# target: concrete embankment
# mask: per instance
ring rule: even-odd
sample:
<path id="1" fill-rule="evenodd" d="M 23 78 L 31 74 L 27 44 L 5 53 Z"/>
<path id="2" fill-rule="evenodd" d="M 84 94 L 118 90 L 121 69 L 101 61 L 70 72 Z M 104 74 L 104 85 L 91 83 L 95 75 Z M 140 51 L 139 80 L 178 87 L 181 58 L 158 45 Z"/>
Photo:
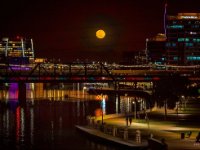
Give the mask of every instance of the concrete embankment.
<path id="1" fill-rule="evenodd" d="M 106 143 L 111 142 L 121 146 L 130 148 L 135 149 L 147 149 L 147 145 L 150 150 L 159 149 L 163 149 L 166 144 L 169 150 L 178 150 L 182 149 L 186 150 L 191 150 L 200 149 L 200 144 L 196 142 L 196 137 L 199 131 L 199 125 L 194 123 L 190 125 L 186 124 L 180 124 L 176 121 L 168 120 L 157 119 L 165 116 L 159 113 L 158 112 L 159 117 L 158 118 L 153 115 L 150 116 L 151 120 L 147 121 L 148 120 L 140 119 L 134 120 L 131 124 L 127 122 L 126 117 L 122 114 L 117 114 L 107 115 L 103 116 L 104 119 L 102 123 L 102 116 L 98 117 L 88 117 L 88 126 L 76 128 L 87 134 L 96 138 L 92 139 L 98 138 L 102 140 L 107 141 Z M 170 117 L 177 117 L 176 115 L 170 114 Z M 163 144 L 162 140 L 166 141 Z M 130 146 L 130 142 L 132 145 L 134 146 Z M 140 134 L 137 133 L 139 130 Z M 191 133 L 190 135 L 187 133 Z"/>
<path id="2" fill-rule="evenodd" d="M 107 143 L 111 143 L 116 145 L 122 147 L 130 149 L 134 149 L 143 150 L 147 149 L 148 144 L 147 143 L 147 142 L 140 143 L 136 143 L 136 142 L 125 139 L 124 139 L 110 135 L 93 128 L 92 128 L 88 126 L 78 126 L 77 124 L 76 129 L 77 129 L 82 132 L 88 135 L 101 140 Z"/>

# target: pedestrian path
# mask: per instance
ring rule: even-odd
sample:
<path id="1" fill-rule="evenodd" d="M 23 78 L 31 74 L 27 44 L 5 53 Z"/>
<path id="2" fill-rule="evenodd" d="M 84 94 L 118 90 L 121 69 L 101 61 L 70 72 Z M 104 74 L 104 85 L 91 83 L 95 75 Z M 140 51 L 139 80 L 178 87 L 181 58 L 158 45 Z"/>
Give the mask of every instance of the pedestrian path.
<path id="1" fill-rule="evenodd" d="M 137 129 L 141 130 L 142 137 L 148 138 L 150 134 L 154 135 L 152 136 L 160 141 L 163 137 L 164 138 L 168 146 L 168 149 L 171 150 L 194 150 L 198 149 L 200 150 L 200 143 L 195 143 L 196 139 L 196 137 L 200 129 L 200 128 L 196 127 L 184 126 L 179 126 L 172 122 L 173 123 L 161 121 L 151 121 L 148 123 L 143 120 L 144 121 L 138 122 L 133 121 L 131 125 L 129 124 L 128 128 L 133 130 L 137 130 Z M 121 126 L 126 126 L 126 121 L 125 117 L 118 117 L 120 118 L 106 119 L 104 121 L 105 123 L 110 125 Z M 192 131 L 192 134 L 190 138 L 186 138 L 186 135 L 183 140 L 182 138 L 181 140 L 181 133 L 187 133 L 188 131 Z"/>
<path id="2" fill-rule="evenodd" d="M 155 139 L 159 141 L 164 138 L 169 150 L 200 150 L 200 143 L 196 143 L 196 138 L 200 129 L 198 125 L 194 122 L 190 124 L 188 122 L 179 124 L 176 120 L 177 119 L 180 119 L 173 113 L 174 112 L 167 114 L 171 116 L 169 120 L 162 119 L 164 115 L 163 114 L 159 112 L 154 112 L 154 114 L 157 113 L 155 120 L 151 115 L 151 120 L 139 119 L 133 119 L 132 122 L 127 121 L 127 119 L 124 114 L 105 115 L 103 116 L 104 120 L 103 121 L 104 127 L 115 127 L 119 129 L 121 128 L 123 129 L 127 128 L 128 129 L 128 140 L 126 141 L 122 138 L 118 138 L 118 141 L 128 142 L 131 141 L 131 143 L 135 144 L 136 138 L 136 132 L 138 129 L 141 133 L 141 141 L 145 141 L 146 143 L 144 144 L 148 144 L 148 139 L 153 136 L 153 139 Z M 100 130 L 93 126 L 95 124 L 101 125 L 102 123 L 102 116 L 98 116 L 100 117 L 93 117 L 92 125 L 93 129 L 91 130 L 98 130 L 98 134 L 97 135 L 99 134 Z M 105 137 L 110 137 L 110 139 L 116 138 L 111 136 L 113 135 L 101 133 L 105 135 L 101 138 L 108 139 Z M 187 134 L 191 132 L 192 133 L 189 137 Z M 176 117 L 177 118 L 175 119 L 172 117 Z M 90 123 L 91 125 L 91 119 L 90 121 L 89 125 Z"/>

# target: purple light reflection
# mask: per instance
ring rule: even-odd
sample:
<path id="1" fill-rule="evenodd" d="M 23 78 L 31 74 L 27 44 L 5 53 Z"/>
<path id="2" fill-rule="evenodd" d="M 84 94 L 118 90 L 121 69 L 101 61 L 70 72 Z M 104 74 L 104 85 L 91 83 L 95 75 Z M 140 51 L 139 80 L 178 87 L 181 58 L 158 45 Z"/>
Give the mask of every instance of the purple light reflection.
<path id="1" fill-rule="evenodd" d="M 18 83 L 10 83 L 9 86 L 8 95 L 8 99 L 16 99 L 17 101 L 18 97 Z"/>
<path id="2" fill-rule="evenodd" d="M 31 67 L 23 66 L 10 66 L 9 70 L 13 70 L 20 71 L 21 70 L 22 71 L 26 71 L 31 70 Z"/>

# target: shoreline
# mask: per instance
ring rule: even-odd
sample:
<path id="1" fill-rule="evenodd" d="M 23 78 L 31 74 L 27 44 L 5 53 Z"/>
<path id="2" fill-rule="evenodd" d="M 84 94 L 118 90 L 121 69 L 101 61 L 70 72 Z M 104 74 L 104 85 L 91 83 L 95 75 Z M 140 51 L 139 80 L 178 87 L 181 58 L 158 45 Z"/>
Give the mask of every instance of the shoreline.
<path id="1" fill-rule="evenodd" d="M 187 126 L 181 125 L 181 126 L 176 123 L 178 122 L 169 121 L 161 120 L 163 121 L 157 120 L 150 120 L 149 126 L 145 120 L 143 119 L 137 120 L 133 120 L 132 124 L 127 126 L 126 127 L 126 122 L 125 117 L 122 113 L 117 115 L 115 114 L 113 115 L 104 116 L 104 119 L 103 124 L 104 128 L 102 131 L 101 117 L 96 117 L 98 118 L 92 117 L 93 121 L 90 120 L 88 126 L 84 126 L 83 128 L 92 128 L 92 129 L 105 134 L 105 135 L 110 137 L 111 135 L 113 138 L 113 127 L 116 127 L 120 132 L 124 132 L 122 131 L 127 128 L 128 132 L 128 141 L 136 141 L 136 131 L 140 129 L 141 135 L 141 141 L 146 141 L 147 144 L 149 142 L 149 138 L 153 139 L 153 144 L 156 140 L 156 143 L 160 143 L 162 139 L 165 139 L 166 143 L 168 146 L 169 150 L 190 149 L 200 149 L 200 144 L 196 143 L 196 137 L 199 131 L 199 127 L 197 126 L 194 127 L 194 124 L 190 126 L 186 125 Z M 121 133 L 121 135 L 120 140 L 124 141 L 123 133 Z M 191 131 L 191 135 L 187 134 Z"/>

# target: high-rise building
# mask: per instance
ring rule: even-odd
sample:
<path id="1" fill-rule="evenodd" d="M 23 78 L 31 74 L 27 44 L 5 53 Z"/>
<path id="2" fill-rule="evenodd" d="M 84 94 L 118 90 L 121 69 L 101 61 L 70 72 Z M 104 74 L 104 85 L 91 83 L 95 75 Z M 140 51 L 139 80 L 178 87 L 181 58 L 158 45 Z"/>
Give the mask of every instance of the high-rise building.
<path id="1" fill-rule="evenodd" d="M 8 38 L 2 38 L 2 41 L 0 41 L 0 62 L 3 63 L 8 62 L 6 63 L 21 64 L 29 63 L 34 61 L 34 55 L 33 40 L 31 39 L 24 39 L 20 37 L 15 38 L 17 39 L 11 40 Z"/>
<path id="2" fill-rule="evenodd" d="M 178 15 L 176 16 L 168 16 L 166 22 L 166 27 L 167 31 L 166 34 L 167 38 L 166 45 L 166 60 L 167 64 L 183 65 L 187 65 L 200 64 L 200 13 L 178 13 Z"/>
<path id="3" fill-rule="evenodd" d="M 166 51 L 166 46 L 165 48 L 166 42 L 166 38 L 165 34 L 162 34 L 160 33 L 156 35 L 156 36 L 152 38 L 146 39 L 146 46 L 148 58 L 148 61 L 154 63 L 160 64 L 164 64 L 166 61 L 166 55 L 165 57 Z"/>

